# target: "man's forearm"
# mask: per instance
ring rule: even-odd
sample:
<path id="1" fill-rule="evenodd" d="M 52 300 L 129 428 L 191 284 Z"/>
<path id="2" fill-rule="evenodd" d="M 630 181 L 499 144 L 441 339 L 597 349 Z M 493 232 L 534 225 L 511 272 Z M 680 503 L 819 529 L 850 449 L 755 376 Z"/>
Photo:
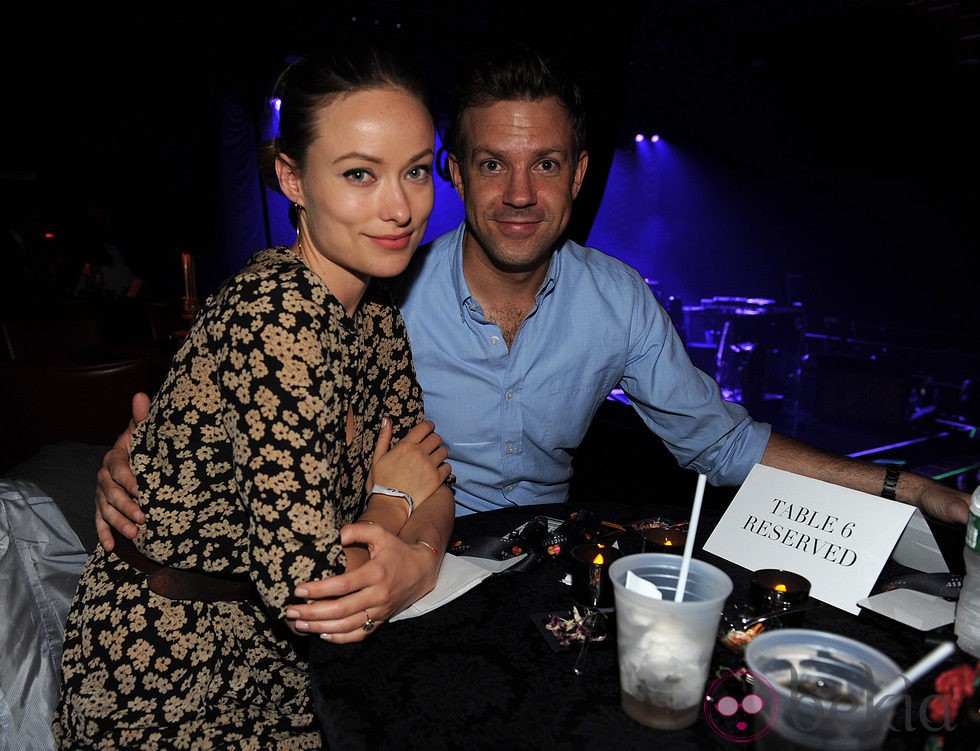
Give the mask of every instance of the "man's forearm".
<path id="1" fill-rule="evenodd" d="M 761 463 L 769 466 L 878 496 L 894 497 L 895 500 L 915 506 L 932 517 L 950 523 L 965 523 L 968 515 L 969 495 L 915 472 L 903 471 L 888 477 L 886 467 L 871 462 L 833 454 L 778 433 L 772 433 Z"/>
<path id="2" fill-rule="evenodd" d="M 767 445 L 761 464 L 828 482 L 875 495 L 879 495 L 882 490 L 886 468 L 872 463 L 828 452 L 777 432 L 773 432 Z M 904 499 L 899 492 L 897 499 L 909 503 L 915 502 L 906 496 Z"/>

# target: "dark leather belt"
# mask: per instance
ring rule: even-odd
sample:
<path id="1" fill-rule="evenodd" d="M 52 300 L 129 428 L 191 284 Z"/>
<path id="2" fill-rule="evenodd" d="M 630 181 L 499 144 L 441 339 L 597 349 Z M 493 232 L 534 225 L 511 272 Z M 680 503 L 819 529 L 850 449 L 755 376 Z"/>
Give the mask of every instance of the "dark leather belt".
<path id="1" fill-rule="evenodd" d="M 246 575 L 223 576 L 162 566 L 141 554 L 132 542 L 113 529 L 115 545 L 113 551 L 118 557 L 133 567 L 147 575 L 149 589 L 155 593 L 170 599 L 191 600 L 208 602 L 252 600 L 259 602 L 258 594 L 251 579 Z"/>

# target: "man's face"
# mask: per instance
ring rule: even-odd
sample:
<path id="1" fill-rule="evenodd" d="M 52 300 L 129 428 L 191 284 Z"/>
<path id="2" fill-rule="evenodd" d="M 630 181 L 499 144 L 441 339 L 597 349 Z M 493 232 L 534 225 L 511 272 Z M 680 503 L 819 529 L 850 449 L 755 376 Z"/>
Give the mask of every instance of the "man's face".
<path id="1" fill-rule="evenodd" d="M 586 170 L 588 158 L 585 152 L 575 153 L 572 127 L 566 111 L 555 97 L 539 101 L 509 100 L 470 109 L 463 114 L 462 129 L 465 152 L 450 159 L 451 179 L 464 201 L 468 232 L 464 247 L 483 252 L 494 266 L 505 271 L 529 271 L 546 262 L 570 220 L 573 201 L 578 193 Z"/>

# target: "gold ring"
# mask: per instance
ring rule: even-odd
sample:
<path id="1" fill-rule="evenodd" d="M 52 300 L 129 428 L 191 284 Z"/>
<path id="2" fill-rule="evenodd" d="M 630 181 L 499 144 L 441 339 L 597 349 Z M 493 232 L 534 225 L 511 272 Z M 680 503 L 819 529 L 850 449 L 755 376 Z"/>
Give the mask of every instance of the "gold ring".
<path id="1" fill-rule="evenodd" d="M 366 617 L 366 620 L 362 627 L 365 632 L 370 632 L 375 628 L 376 624 L 374 620 L 370 617 L 367 610 L 363 610 Z"/>

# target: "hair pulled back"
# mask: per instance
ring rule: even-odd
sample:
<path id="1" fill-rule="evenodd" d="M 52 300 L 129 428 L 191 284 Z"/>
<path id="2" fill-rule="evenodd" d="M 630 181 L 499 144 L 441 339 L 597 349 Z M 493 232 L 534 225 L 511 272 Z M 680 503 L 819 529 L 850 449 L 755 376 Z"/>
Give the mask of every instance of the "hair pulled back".
<path id="1" fill-rule="evenodd" d="M 317 138 L 317 113 L 338 97 L 361 91 L 388 88 L 400 88 L 414 95 L 428 109 L 427 89 L 424 77 L 405 55 L 399 54 L 395 48 L 374 40 L 370 41 L 355 37 L 344 40 L 338 40 L 290 62 L 278 76 L 272 94 L 279 106 L 278 131 L 276 137 L 260 147 L 260 170 L 266 183 L 281 193 L 275 171 L 275 161 L 280 155 L 287 157 L 302 171 L 310 144 Z"/>

